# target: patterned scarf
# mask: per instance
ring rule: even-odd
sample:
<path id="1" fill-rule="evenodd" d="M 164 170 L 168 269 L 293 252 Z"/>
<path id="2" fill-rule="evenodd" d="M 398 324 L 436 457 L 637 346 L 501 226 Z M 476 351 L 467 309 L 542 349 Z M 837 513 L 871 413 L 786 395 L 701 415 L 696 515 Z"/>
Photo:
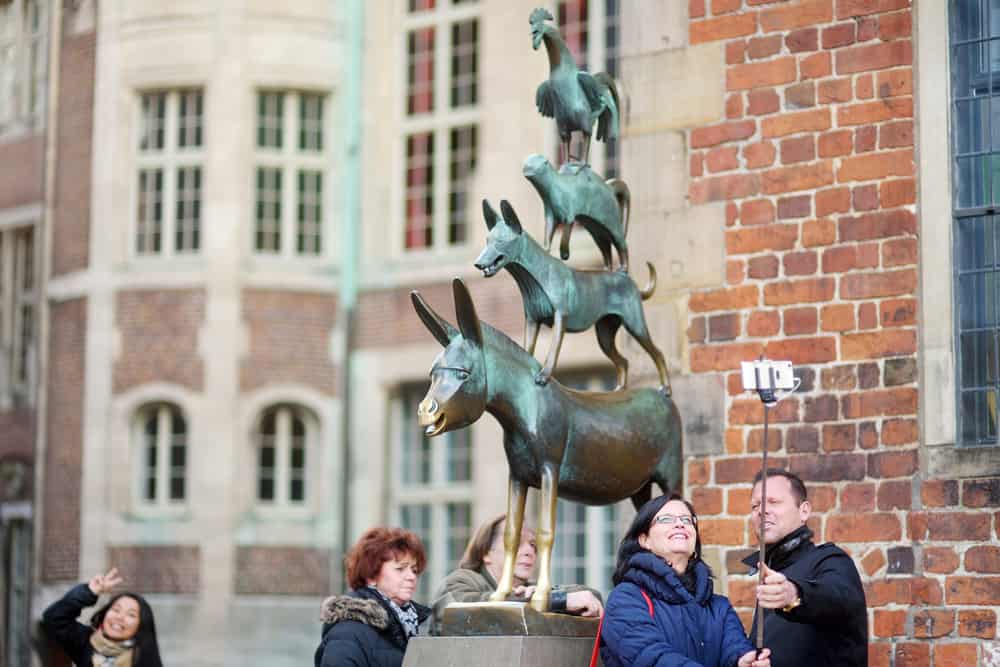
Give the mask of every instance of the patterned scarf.
<path id="1" fill-rule="evenodd" d="M 94 667 L 131 667 L 133 663 L 134 648 L 134 641 L 128 640 L 119 642 L 106 638 L 100 630 L 96 630 L 90 637 L 90 644 L 94 651 L 92 661 Z"/>
<path id="2" fill-rule="evenodd" d="M 367 587 L 378 594 L 381 599 L 388 603 L 399 621 L 404 631 L 407 640 L 418 633 L 419 620 L 416 609 L 412 603 L 408 603 L 402 607 L 398 605 L 391 599 L 373 585 Z"/>

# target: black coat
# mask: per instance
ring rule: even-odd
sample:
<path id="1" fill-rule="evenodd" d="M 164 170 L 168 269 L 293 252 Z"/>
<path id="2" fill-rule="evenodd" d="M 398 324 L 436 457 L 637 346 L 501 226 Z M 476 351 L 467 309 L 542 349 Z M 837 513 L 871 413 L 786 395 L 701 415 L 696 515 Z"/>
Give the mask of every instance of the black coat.
<path id="1" fill-rule="evenodd" d="M 323 623 L 322 638 L 316 651 L 314 661 L 315 667 L 400 667 L 408 641 L 402 625 L 391 608 L 377 593 L 364 589 L 358 589 L 346 595 L 331 597 L 324 601 L 321 613 Z M 430 609 L 414 603 L 421 624 L 430 614 Z"/>
<path id="2" fill-rule="evenodd" d="M 797 667 L 805 664 L 811 667 L 867 667 L 868 633 L 866 602 L 863 588 L 855 563 L 843 550 L 831 543 L 816 545 L 811 542 L 812 532 L 805 525 L 769 548 L 765 554 L 768 567 L 783 574 L 799 588 L 801 604 L 788 612 L 780 610 L 764 610 L 764 645 L 772 650 L 771 663 L 773 667 Z M 755 553 L 743 561 L 756 570 L 759 555 Z M 755 614 L 750 637 L 755 639 L 757 618 Z"/>
<path id="3" fill-rule="evenodd" d="M 49 639 L 59 645 L 75 664 L 80 667 L 92 667 L 93 648 L 90 643 L 90 638 L 94 631 L 92 627 L 80 623 L 76 620 L 84 608 L 92 606 L 97 603 L 99 597 L 92 592 L 87 584 L 79 584 L 66 593 L 62 598 L 51 605 L 42 613 L 42 625 Z"/>

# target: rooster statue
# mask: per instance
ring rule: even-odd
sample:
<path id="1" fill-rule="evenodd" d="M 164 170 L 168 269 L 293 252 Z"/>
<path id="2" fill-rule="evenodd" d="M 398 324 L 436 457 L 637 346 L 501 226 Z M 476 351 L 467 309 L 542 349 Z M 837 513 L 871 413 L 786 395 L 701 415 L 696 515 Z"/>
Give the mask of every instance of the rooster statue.
<path id="1" fill-rule="evenodd" d="M 572 54 L 555 27 L 545 22 L 553 20 L 552 14 L 544 8 L 536 8 L 529 16 L 532 38 L 532 46 L 536 51 L 544 41 L 550 65 L 549 79 L 540 84 L 536 93 L 536 105 L 542 116 L 555 118 L 561 142 L 560 163 L 572 158 L 569 153 L 572 131 L 579 131 L 584 135 L 583 153 L 579 160 L 588 164 L 590 143 L 594 122 L 597 121 L 597 139 L 603 141 L 617 137 L 619 129 L 619 101 L 614 79 L 605 72 L 591 74 L 578 68 Z"/>

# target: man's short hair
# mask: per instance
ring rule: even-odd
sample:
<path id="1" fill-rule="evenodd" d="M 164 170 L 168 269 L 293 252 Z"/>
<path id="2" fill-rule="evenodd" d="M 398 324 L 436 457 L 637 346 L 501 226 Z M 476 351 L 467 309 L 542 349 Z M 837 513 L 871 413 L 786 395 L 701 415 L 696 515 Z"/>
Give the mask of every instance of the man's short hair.
<path id="1" fill-rule="evenodd" d="M 787 479 L 790 485 L 793 494 L 796 498 L 797 504 L 801 505 L 801 503 L 807 500 L 807 491 L 804 483 L 797 475 L 787 470 L 779 468 L 767 468 L 767 478 L 778 477 L 783 477 Z M 761 481 L 763 476 L 760 470 L 755 476 L 752 483 L 755 485 Z"/>

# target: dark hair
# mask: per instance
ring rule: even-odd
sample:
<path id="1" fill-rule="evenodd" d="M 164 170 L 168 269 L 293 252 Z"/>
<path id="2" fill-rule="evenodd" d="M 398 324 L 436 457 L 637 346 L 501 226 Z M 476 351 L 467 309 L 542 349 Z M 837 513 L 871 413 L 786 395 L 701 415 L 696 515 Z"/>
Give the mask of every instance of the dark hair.
<path id="1" fill-rule="evenodd" d="M 120 598 L 127 597 L 135 600 L 139 608 L 139 625 L 134 638 L 133 666 L 138 667 L 163 667 L 159 651 L 154 618 L 152 609 L 146 600 L 140 595 L 130 592 L 121 592 L 112 596 L 108 603 L 96 611 L 91 619 L 91 627 L 96 630 L 100 629 L 107 612 Z"/>
<path id="2" fill-rule="evenodd" d="M 345 558 L 348 583 L 352 589 L 364 588 L 370 580 L 376 579 L 384 562 L 398 556 L 409 555 L 414 556 L 418 574 L 424 570 L 426 563 L 425 549 L 416 533 L 399 528 L 376 527 L 365 532 L 351 548 Z"/>
<path id="3" fill-rule="evenodd" d="M 467 545 L 459 564 L 460 568 L 476 571 L 482 568 L 485 556 L 489 553 L 502 525 L 506 519 L 506 514 L 500 514 L 479 526 Z"/>
<path id="4" fill-rule="evenodd" d="M 783 477 L 787 479 L 790 485 L 792 493 L 796 498 L 799 505 L 807 500 L 807 490 L 802 480 L 796 475 L 788 470 L 777 468 L 767 468 L 767 478 L 778 477 Z M 762 471 L 758 471 L 753 480 L 754 485 L 762 481 L 763 476 Z"/>
<path id="5" fill-rule="evenodd" d="M 694 520 L 696 533 L 695 550 L 691 561 L 701 561 L 702 545 L 700 539 L 700 533 L 697 528 L 697 516 L 692 504 L 676 493 L 670 495 L 664 494 L 648 501 L 639 509 L 624 537 L 619 545 L 615 570 L 612 577 L 612 581 L 614 585 L 620 584 L 629 568 L 629 560 L 636 554 L 647 550 L 639 544 L 639 537 L 648 534 L 656 515 L 668 502 L 676 500 L 685 504 Z"/>

